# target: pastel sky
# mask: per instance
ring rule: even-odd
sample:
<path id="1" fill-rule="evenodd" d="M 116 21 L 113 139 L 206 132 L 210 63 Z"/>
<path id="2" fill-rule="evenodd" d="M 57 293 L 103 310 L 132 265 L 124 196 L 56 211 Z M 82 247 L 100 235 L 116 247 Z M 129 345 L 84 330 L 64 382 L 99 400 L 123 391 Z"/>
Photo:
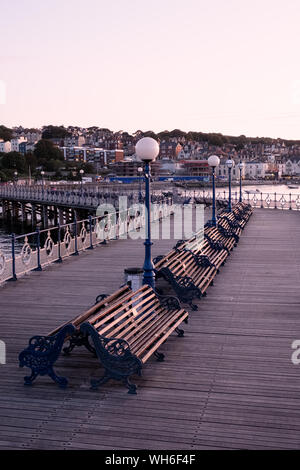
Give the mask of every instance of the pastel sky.
<path id="1" fill-rule="evenodd" d="M 176 128 L 237 135 L 282 137 L 300 139 L 300 4 L 299 0 L 70 0 L 0 0 L 1 27 L 0 32 L 0 122 L 8 126 L 21 125 L 33 127 L 48 124 L 109 127 L 113 130 L 170 130 Z"/>

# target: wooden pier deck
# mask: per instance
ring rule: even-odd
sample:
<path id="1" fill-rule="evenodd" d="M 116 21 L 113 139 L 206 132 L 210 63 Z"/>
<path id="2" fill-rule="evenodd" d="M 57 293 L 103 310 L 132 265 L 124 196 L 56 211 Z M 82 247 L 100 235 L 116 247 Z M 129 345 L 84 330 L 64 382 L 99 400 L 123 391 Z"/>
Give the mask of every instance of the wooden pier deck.
<path id="1" fill-rule="evenodd" d="M 0 291 L 0 339 L 7 342 L 7 364 L 0 366 L 0 449 L 272 449 L 295 449 L 300 447 L 300 367 L 291 363 L 291 341 L 300 338 L 300 213 L 292 211 L 256 210 L 236 248 L 208 291 L 208 296 L 199 302 L 199 312 L 190 312 L 190 321 L 184 338 L 171 337 L 162 348 L 166 356 L 164 364 L 151 359 L 145 367 L 143 377 L 134 380 L 138 385 L 138 395 L 130 397 L 119 383 L 109 383 L 96 393 L 89 389 L 90 375 L 100 375 L 99 363 L 84 349 L 77 349 L 71 357 L 62 357 L 57 364 L 58 371 L 70 379 L 69 389 L 61 390 L 47 378 L 39 378 L 32 388 L 23 387 L 24 370 L 18 368 L 17 356 L 33 334 L 44 334 L 89 306 L 98 293 L 114 291 L 123 281 L 123 267 L 140 265 L 143 258 L 143 246 L 140 241 L 122 240 L 83 254 L 76 260 L 68 259 L 62 265 L 49 267 L 44 273 L 35 273 L 14 283 L 7 283 Z M 161 240 L 154 245 L 154 255 L 165 253 L 175 241 Z"/>

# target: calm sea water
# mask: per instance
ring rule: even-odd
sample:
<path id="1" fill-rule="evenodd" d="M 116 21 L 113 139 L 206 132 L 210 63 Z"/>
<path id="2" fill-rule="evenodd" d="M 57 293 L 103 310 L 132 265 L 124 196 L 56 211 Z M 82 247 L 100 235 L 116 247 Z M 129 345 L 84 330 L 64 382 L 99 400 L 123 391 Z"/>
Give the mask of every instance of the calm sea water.
<path id="1" fill-rule="evenodd" d="M 26 233 L 30 233 L 32 231 L 32 227 L 30 225 L 24 226 L 20 224 L 12 224 L 6 225 L 0 219 L 0 251 L 7 256 L 11 254 L 11 234 L 14 233 L 17 235 Z M 24 240 L 16 240 L 16 252 L 20 252 Z"/>
<path id="2" fill-rule="evenodd" d="M 257 185 L 248 185 L 243 187 L 243 195 L 246 199 L 247 195 L 247 191 L 256 191 L 257 194 L 262 193 L 265 195 L 269 194 L 270 198 L 276 191 L 276 196 L 284 195 L 288 195 L 290 194 L 296 197 L 299 195 L 300 197 L 300 184 L 298 188 L 289 189 L 287 185 L 283 184 L 267 185 Z M 183 194 L 193 195 L 195 193 L 201 195 L 205 190 L 205 193 L 210 193 L 212 189 L 208 188 L 202 189 L 196 188 L 192 188 L 185 191 L 183 188 L 179 191 Z M 221 194 L 228 191 L 228 186 L 216 187 L 216 192 Z M 239 195 L 239 186 L 232 186 L 232 194 L 236 194 Z"/>

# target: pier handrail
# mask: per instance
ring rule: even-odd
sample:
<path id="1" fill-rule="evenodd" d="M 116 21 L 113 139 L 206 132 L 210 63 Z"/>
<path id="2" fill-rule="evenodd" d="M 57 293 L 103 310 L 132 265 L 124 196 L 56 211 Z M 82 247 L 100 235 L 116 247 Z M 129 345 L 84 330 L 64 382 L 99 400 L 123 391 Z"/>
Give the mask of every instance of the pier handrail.
<path id="1" fill-rule="evenodd" d="M 59 186 L 53 187 L 38 185 L 29 186 L 27 185 L 0 185 L 0 199 L 6 199 L 22 202 L 48 204 L 61 205 L 69 207 L 96 209 L 103 202 L 115 205 L 118 200 L 119 196 L 127 196 L 130 201 L 134 203 L 138 202 L 145 197 L 143 192 L 126 190 L 125 188 L 119 188 L 118 192 L 99 187 L 87 188 L 79 188 L 61 189 Z M 172 198 L 170 196 L 166 196 L 161 192 L 153 191 L 152 198 L 152 202 L 162 202 Z"/>
<path id="2" fill-rule="evenodd" d="M 36 270 L 41 271 L 43 267 L 53 263 L 61 263 L 65 257 L 77 255 L 82 251 L 91 250 L 98 245 L 105 244 L 110 240 L 116 240 L 120 238 L 125 238 L 134 232 L 141 232 L 145 225 L 145 214 L 143 205 L 137 205 L 123 211 L 115 211 L 102 215 L 90 216 L 85 219 L 54 226 L 50 228 L 40 229 L 21 235 L 11 234 L 11 246 L 10 255 L 6 255 L 0 248 L 0 284 L 8 280 L 17 280 L 18 276 Z M 164 217 L 168 217 L 173 211 L 173 206 L 169 204 L 152 204 L 151 221 L 155 222 Z"/>

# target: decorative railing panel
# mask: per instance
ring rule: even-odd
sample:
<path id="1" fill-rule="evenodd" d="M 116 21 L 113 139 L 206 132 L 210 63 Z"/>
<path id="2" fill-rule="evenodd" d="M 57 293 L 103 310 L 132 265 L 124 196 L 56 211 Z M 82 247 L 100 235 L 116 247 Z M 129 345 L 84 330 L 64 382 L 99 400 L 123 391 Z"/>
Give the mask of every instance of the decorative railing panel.
<path id="1" fill-rule="evenodd" d="M 90 217 L 87 219 L 42 230 L 37 229 L 35 232 L 16 236 L 12 233 L 11 240 L 12 247 L 10 255 L 5 255 L 0 249 L 0 283 L 9 280 L 15 280 L 20 276 L 34 270 L 41 270 L 46 266 L 55 262 L 60 262 L 65 258 L 96 246 L 106 241 L 120 238 L 130 236 L 130 233 L 138 231 L 145 227 L 145 214 L 143 206 L 139 205 L 125 211 L 119 212 L 114 212 L 102 216 Z M 160 205 L 152 204 L 151 221 L 154 222 L 163 217 L 168 217 L 174 210 L 173 206 L 168 204 Z"/>
<path id="2" fill-rule="evenodd" d="M 4 185 L 0 187 L 0 199 L 5 199 L 12 200 L 53 205 L 60 205 L 70 207 L 96 209 L 100 204 L 107 203 L 117 206 L 118 200 L 121 195 L 126 196 L 130 204 L 137 203 L 144 200 L 144 195 L 142 191 L 129 191 L 121 188 L 118 193 L 114 192 L 105 192 L 99 188 L 94 188 L 93 191 L 87 191 L 83 189 L 51 189 L 47 187 L 40 186 L 12 185 Z M 154 191 L 152 195 L 152 202 L 172 202 L 172 197 L 165 195 L 159 191 Z"/>
<path id="3" fill-rule="evenodd" d="M 254 193 L 248 193 L 244 189 L 242 197 L 243 202 L 247 202 L 254 208 L 274 209 L 291 210 L 300 210 L 300 194 L 287 193 L 263 193 L 258 191 Z M 209 190 L 194 191 L 188 190 L 182 193 L 180 197 L 191 197 L 194 202 L 199 203 L 212 203 L 212 192 Z M 229 195 L 228 191 L 220 191 L 216 190 L 216 201 L 228 201 Z M 233 204 L 239 201 L 239 191 L 232 191 L 232 202 Z"/>

